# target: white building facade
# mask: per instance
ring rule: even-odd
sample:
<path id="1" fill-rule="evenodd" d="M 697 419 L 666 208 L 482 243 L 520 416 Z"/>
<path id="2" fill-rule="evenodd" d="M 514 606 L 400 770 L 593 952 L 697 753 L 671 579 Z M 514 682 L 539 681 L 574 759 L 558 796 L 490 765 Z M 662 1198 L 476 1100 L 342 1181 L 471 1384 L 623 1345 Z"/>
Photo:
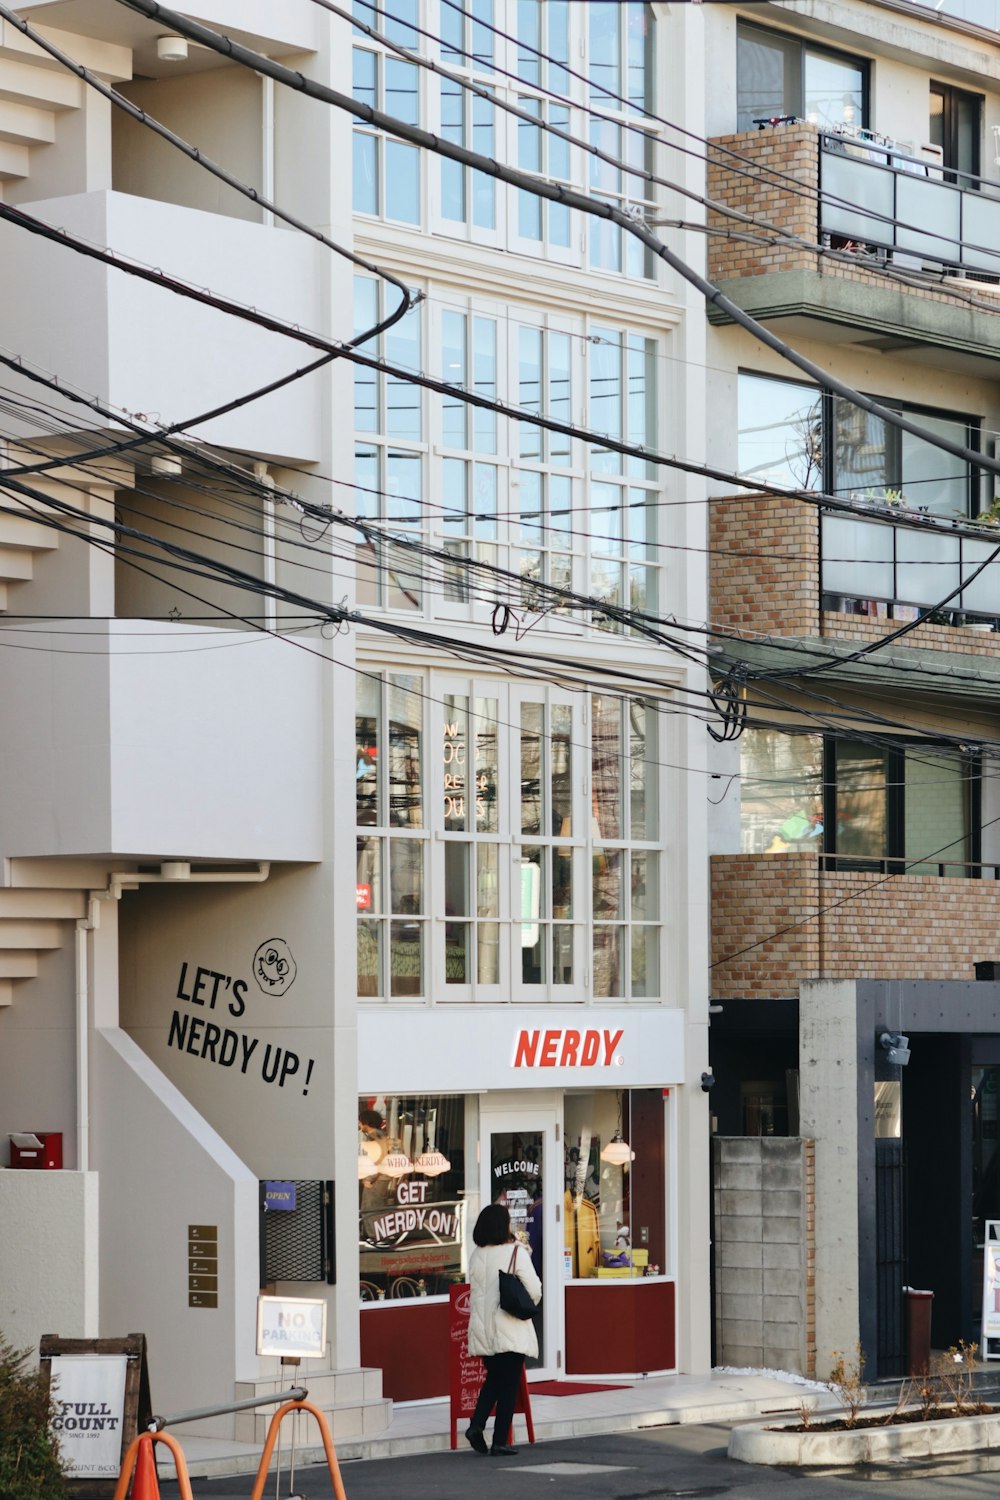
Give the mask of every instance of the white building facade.
<path id="1" fill-rule="evenodd" d="M 2 554 L 6 583 L 0 917 L 0 1133 L 62 1134 L 62 1170 L 0 1172 L 5 1222 L 0 1329 L 16 1343 L 145 1331 L 158 1410 L 248 1395 L 279 1374 L 253 1347 L 259 1288 L 328 1300 L 327 1384 L 310 1383 L 347 1437 L 386 1422 L 387 1401 L 444 1395 L 449 1285 L 463 1278 L 475 1213 L 500 1197 L 530 1243 L 545 1282 L 538 1371 L 550 1375 L 705 1369 L 709 1362 L 705 762 L 701 665 L 650 636 L 643 617 L 701 620 L 705 613 L 702 494 L 652 455 L 702 452 L 704 312 L 631 234 L 389 136 L 192 43 L 178 62 L 157 55 L 163 28 L 123 8 L 54 0 L 19 9 L 30 26 L 133 103 L 129 115 L 9 22 L 2 23 L 3 203 L 144 270 L 139 278 L 3 218 L 3 345 L 62 391 L 10 371 Z M 691 20 L 660 6 L 538 3 L 357 8 L 358 28 L 304 0 L 274 6 L 207 0 L 186 14 L 310 79 L 454 141 L 650 218 L 686 217 L 648 177 L 667 94 L 700 110 L 698 74 L 682 65 Z M 405 318 L 347 358 L 220 413 L 389 317 L 400 295 L 383 270 L 417 294 Z M 148 130 L 142 109 L 276 205 L 263 208 Z M 182 438 L 107 451 L 117 439 L 177 424 Z M 278 209 L 356 255 L 354 263 L 286 223 Z M 431 57 L 447 72 L 423 71 L 391 43 Z M 404 372 L 485 398 L 477 407 Z M 551 419 L 548 429 L 501 414 L 500 406 Z M 204 1431 L 252 1432 L 218 1417 Z"/>

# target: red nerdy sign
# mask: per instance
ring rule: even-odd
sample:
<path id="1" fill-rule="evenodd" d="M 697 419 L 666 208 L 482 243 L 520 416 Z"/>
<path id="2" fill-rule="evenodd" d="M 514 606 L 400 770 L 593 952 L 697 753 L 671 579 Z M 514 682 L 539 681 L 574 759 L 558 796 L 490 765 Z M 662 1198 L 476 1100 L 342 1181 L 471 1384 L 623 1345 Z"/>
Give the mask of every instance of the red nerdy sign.
<path id="1" fill-rule="evenodd" d="M 470 1313 L 470 1285 L 465 1283 L 451 1285 L 449 1296 L 450 1392 L 450 1445 L 453 1450 L 458 1446 L 457 1427 L 459 1420 L 466 1420 L 473 1415 L 485 1372 L 481 1358 L 468 1353 L 468 1329 Z M 534 1432 L 525 1370 L 522 1369 L 520 1388 L 514 1412 L 525 1415 L 529 1443 L 534 1443 Z"/>

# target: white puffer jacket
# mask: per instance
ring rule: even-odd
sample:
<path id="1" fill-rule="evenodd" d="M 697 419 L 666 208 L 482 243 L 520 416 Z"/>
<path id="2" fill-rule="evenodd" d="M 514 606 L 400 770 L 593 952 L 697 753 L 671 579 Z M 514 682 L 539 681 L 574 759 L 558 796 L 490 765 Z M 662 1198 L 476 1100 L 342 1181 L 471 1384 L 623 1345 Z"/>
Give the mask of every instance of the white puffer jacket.
<path id="1" fill-rule="evenodd" d="M 470 1317 L 468 1329 L 468 1348 L 470 1355 L 491 1355 L 508 1352 L 519 1353 L 529 1357 L 538 1357 L 538 1346 L 533 1321 L 516 1318 L 502 1310 L 499 1303 L 499 1270 L 508 1270 L 514 1245 L 509 1243 L 504 1245 L 477 1247 L 470 1256 Z M 541 1283 L 533 1267 L 530 1252 L 524 1245 L 518 1245 L 513 1270 L 528 1291 L 536 1305 L 540 1302 L 542 1293 Z"/>

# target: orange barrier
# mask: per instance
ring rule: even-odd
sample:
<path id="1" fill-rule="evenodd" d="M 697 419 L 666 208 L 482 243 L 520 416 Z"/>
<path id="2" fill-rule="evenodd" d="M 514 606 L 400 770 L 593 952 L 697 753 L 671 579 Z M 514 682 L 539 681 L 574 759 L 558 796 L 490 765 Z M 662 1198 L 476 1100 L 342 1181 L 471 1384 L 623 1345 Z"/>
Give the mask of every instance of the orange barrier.
<path id="1" fill-rule="evenodd" d="M 319 1427 L 336 1500 L 347 1500 L 329 1428 L 323 1413 L 314 1405 L 306 1401 L 291 1401 L 279 1408 L 272 1417 L 261 1457 L 257 1476 L 250 1500 L 261 1500 L 268 1473 L 270 1459 L 276 1443 L 281 1422 L 288 1413 L 298 1411 L 307 1411 L 315 1418 Z M 115 1500 L 120 1500 L 116 1492 Z"/>
<path id="2" fill-rule="evenodd" d="M 125 1500 L 134 1471 L 135 1483 L 132 1500 L 159 1500 L 159 1490 L 153 1448 L 154 1443 L 162 1441 L 173 1453 L 180 1500 L 194 1500 L 182 1448 L 170 1434 L 145 1432 L 138 1435 L 131 1443 L 125 1455 L 117 1484 L 114 1493 L 113 1500 Z"/>

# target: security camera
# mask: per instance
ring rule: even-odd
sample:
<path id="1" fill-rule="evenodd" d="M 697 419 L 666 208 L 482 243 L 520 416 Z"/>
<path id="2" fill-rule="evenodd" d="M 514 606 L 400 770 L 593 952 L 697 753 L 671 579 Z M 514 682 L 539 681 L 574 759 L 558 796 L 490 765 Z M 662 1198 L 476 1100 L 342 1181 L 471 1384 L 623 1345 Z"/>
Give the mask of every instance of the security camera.
<path id="1" fill-rule="evenodd" d="M 701 1088 L 703 1092 L 708 1093 L 714 1087 L 716 1080 L 713 1072 L 709 1070 L 701 1073 Z"/>
<path id="2" fill-rule="evenodd" d="M 886 1053 L 887 1060 L 890 1065 L 903 1067 L 908 1063 L 910 1058 L 909 1038 L 903 1034 L 884 1032 L 880 1035 L 879 1041 Z"/>

